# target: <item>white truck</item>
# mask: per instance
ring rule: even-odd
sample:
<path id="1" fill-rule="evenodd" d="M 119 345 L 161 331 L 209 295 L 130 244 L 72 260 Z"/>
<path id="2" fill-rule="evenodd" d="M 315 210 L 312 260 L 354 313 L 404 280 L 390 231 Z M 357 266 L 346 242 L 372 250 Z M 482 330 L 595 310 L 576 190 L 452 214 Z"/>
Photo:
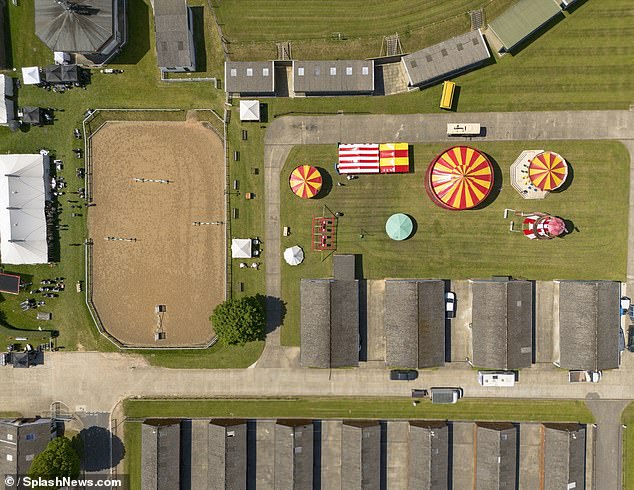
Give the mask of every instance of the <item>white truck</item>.
<path id="1" fill-rule="evenodd" d="M 597 383 L 601 380 L 602 376 L 602 372 L 600 371 L 571 370 L 569 373 L 569 383 L 586 382 Z"/>
<path id="2" fill-rule="evenodd" d="M 514 386 L 516 379 L 516 373 L 512 371 L 478 371 L 478 381 L 480 385 L 486 387 L 490 386 L 501 387 L 510 387 Z"/>

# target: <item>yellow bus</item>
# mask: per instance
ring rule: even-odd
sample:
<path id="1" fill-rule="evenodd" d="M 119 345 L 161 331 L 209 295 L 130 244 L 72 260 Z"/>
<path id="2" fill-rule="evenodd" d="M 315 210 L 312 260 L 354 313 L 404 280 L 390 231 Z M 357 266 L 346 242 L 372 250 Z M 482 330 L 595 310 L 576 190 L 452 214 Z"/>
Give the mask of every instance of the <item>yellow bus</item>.
<path id="1" fill-rule="evenodd" d="M 450 81 L 443 81 L 443 87 L 440 104 L 440 109 L 446 109 L 450 110 L 452 107 L 455 88 L 455 83 Z"/>

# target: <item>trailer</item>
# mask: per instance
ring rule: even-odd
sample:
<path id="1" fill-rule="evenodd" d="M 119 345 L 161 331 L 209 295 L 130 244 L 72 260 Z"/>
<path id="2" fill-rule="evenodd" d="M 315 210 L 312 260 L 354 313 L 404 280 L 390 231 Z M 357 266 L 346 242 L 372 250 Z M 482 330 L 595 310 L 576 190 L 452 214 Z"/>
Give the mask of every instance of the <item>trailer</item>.
<path id="1" fill-rule="evenodd" d="M 602 372 L 600 371 L 571 370 L 569 373 L 569 383 L 586 382 L 597 383 L 601 380 L 602 376 Z"/>
<path id="2" fill-rule="evenodd" d="M 447 136 L 480 136 L 481 132 L 481 125 L 478 123 L 447 123 Z"/>

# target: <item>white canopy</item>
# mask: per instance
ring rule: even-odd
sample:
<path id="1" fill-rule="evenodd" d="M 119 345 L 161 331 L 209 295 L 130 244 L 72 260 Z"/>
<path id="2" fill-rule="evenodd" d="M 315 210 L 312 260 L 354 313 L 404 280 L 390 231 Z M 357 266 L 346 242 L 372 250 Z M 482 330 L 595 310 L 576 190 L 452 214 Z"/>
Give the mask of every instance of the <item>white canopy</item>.
<path id="1" fill-rule="evenodd" d="M 232 247 L 231 245 L 232 258 L 252 258 L 252 243 L 251 239 L 241 239 L 237 238 L 232 240 Z"/>
<path id="2" fill-rule="evenodd" d="M 13 96 L 13 82 L 12 78 L 11 78 L 6 75 L 2 74 L 0 77 L 0 95 L 5 97 L 9 97 Z"/>
<path id="3" fill-rule="evenodd" d="M 6 99 L 0 99 L 3 103 L 0 103 L 0 125 L 6 125 L 10 121 L 14 120 L 15 111 L 14 110 L 14 104 L 12 100 Z"/>
<path id="4" fill-rule="evenodd" d="M 32 67 L 23 67 L 22 70 L 23 82 L 25 85 L 40 84 L 40 76 L 39 67 L 34 66 Z"/>
<path id="5" fill-rule="evenodd" d="M 260 104 L 259 100 L 240 100 L 240 121 L 260 121 Z"/>
<path id="6" fill-rule="evenodd" d="M 284 258 L 287 263 L 292 266 L 298 265 L 303 262 L 304 258 L 304 253 L 301 247 L 297 246 L 293 246 L 286 249 L 284 253 Z"/>
<path id="7" fill-rule="evenodd" d="M 65 52 L 55 51 L 54 54 L 54 63 L 57 64 L 62 65 L 70 63 L 70 54 Z"/>
<path id="8" fill-rule="evenodd" d="M 40 154 L 10 154 L 0 156 L 0 260 L 6 264 L 36 264 L 48 262 L 48 250 L 45 211 L 45 202 L 48 197 L 48 186 L 44 183 L 48 176 L 48 157 Z"/>

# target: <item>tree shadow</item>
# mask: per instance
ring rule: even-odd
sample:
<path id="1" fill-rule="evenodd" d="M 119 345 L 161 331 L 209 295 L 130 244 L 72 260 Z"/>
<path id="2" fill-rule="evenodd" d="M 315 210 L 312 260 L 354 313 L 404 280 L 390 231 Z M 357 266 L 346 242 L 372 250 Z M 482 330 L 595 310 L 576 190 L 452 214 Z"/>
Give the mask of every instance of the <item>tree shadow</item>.
<path id="1" fill-rule="evenodd" d="M 322 178 L 322 187 L 320 191 L 313 199 L 322 199 L 328 196 L 331 191 L 333 187 L 333 181 L 332 177 L 328 171 L 322 167 L 316 167 L 321 174 Z"/>
<path id="2" fill-rule="evenodd" d="M 128 12 L 134 12 L 134 15 L 128 15 L 128 39 L 120 54 L 115 57 L 113 61 L 114 64 L 137 64 L 150 49 L 150 22 L 148 5 L 142 0 L 128 0 Z"/>
<path id="3" fill-rule="evenodd" d="M 126 454 L 124 445 L 120 438 L 114 435 L 108 430 L 102 427 L 96 426 L 92 426 L 81 430 L 78 436 L 81 440 L 83 451 L 80 453 L 82 462 L 82 467 L 85 471 L 94 472 L 104 471 L 117 466 Z"/>
<path id="4" fill-rule="evenodd" d="M 262 306 L 264 308 L 266 320 L 266 332 L 267 334 L 272 332 L 283 325 L 284 320 L 287 310 L 286 303 L 279 298 L 257 294 L 255 297 Z"/>
<path id="5" fill-rule="evenodd" d="M 504 181 L 503 174 L 499 165 L 495 159 L 491 156 L 489 154 L 483 153 L 489 160 L 491 164 L 493 172 L 493 186 L 490 191 L 487 197 L 479 204 L 471 209 L 478 210 L 483 209 L 487 207 L 494 202 L 500 193 L 503 187 Z"/>
<path id="6" fill-rule="evenodd" d="M 200 72 L 207 72 L 207 56 L 205 40 L 205 29 L 204 6 L 191 6 L 193 30 L 195 57 L 195 62 L 196 64 L 195 71 Z"/>

